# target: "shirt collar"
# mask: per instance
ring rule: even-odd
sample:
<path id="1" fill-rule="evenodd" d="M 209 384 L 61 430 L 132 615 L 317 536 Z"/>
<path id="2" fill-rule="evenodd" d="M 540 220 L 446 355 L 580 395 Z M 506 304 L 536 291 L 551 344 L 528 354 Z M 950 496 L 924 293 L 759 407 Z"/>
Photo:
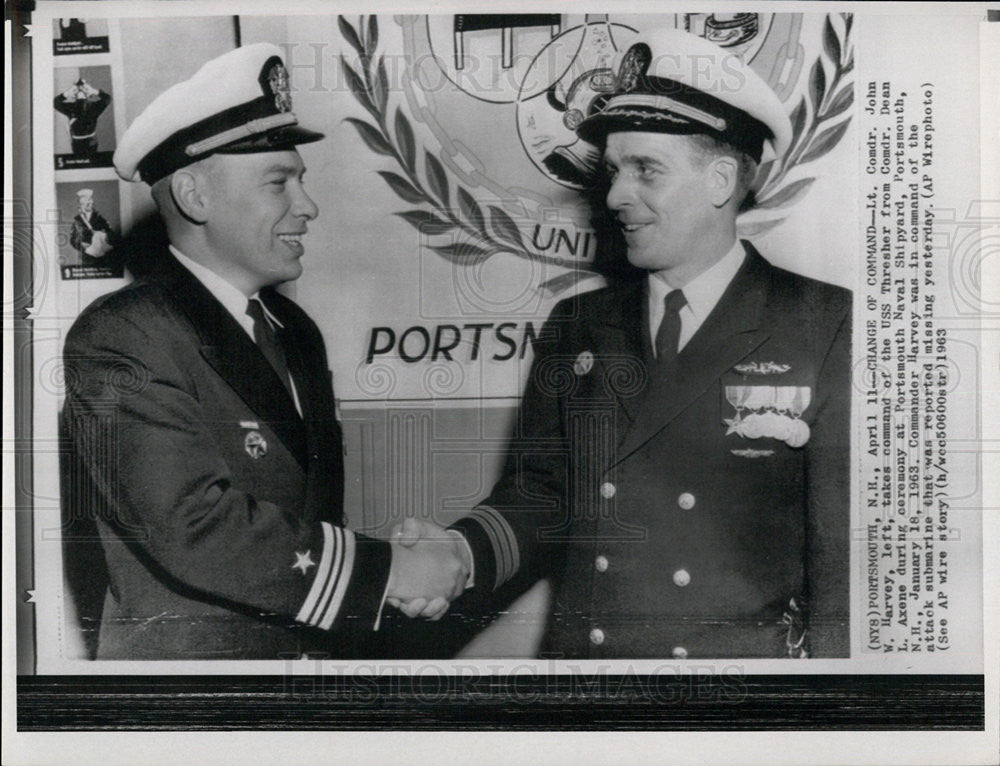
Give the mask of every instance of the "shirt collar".
<path id="1" fill-rule="evenodd" d="M 171 252 L 177 259 L 223 306 L 234 318 L 252 339 L 254 337 L 253 322 L 246 312 L 249 299 L 259 298 L 259 291 L 249 297 L 215 272 L 185 255 L 171 244 L 169 248 Z M 268 320 L 278 328 L 284 325 L 279 321 L 262 301 L 264 313 Z"/>
<path id="2" fill-rule="evenodd" d="M 742 244 L 738 239 L 727 254 L 721 259 L 681 288 L 687 301 L 686 306 L 699 324 L 709 315 L 744 262 L 746 253 Z M 664 280 L 656 276 L 656 272 L 651 272 L 648 277 L 649 294 L 652 305 L 662 305 L 666 295 L 674 289 Z"/>

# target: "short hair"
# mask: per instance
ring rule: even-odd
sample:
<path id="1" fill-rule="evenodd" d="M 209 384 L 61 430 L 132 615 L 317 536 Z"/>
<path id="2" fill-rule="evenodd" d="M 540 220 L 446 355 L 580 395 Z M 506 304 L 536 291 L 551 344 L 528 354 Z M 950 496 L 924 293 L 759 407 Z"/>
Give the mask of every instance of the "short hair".
<path id="1" fill-rule="evenodd" d="M 170 189 L 171 179 L 171 175 L 167 175 L 153 183 L 150 187 L 151 195 L 158 208 L 161 212 L 165 212 L 165 207 L 171 196 Z"/>
<path id="2" fill-rule="evenodd" d="M 173 197 L 172 184 L 173 172 L 155 181 L 150 185 L 151 195 L 161 215 L 177 214 L 186 219 Z M 203 165 L 215 155 L 210 155 L 187 165 L 184 170 L 192 171 Z"/>
<path id="3" fill-rule="evenodd" d="M 754 202 L 751 192 L 758 172 L 758 164 L 750 155 L 731 144 L 708 134 L 700 133 L 687 136 L 695 150 L 706 163 L 711 160 L 721 156 L 732 157 L 738 164 L 738 170 L 736 192 L 739 202 L 737 210 L 741 212 L 753 206 Z"/>

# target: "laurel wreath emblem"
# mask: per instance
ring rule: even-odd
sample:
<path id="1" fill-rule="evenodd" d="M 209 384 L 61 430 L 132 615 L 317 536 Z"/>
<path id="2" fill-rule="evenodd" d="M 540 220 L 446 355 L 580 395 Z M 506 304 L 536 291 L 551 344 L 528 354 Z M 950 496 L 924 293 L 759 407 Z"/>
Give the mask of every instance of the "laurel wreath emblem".
<path id="1" fill-rule="evenodd" d="M 441 160 L 426 148 L 418 162 L 418 148 L 410 121 L 398 105 L 390 121 L 389 102 L 390 85 L 383 55 L 376 56 L 379 38 L 377 15 L 359 16 L 357 28 L 343 16 L 338 16 L 339 31 L 358 57 L 354 67 L 342 53 L 339 60 L 351 92 L 373 121 L 352 117 L 345 118 L 357 131 L 364 144 L 375 153 L 393 159 L 401 172 L 382 170 L 376 171 L 399 198 L 418 207 L 394 213 L 426 236 L 449 235 L 449 241 L 426 246 L 457 266 L 477 266 L 498 253 L 507 253 L 536 262 L 566 268 L 570 271 L 540 284 L 539 290 L 556 295 L 584 278 L 598 274 L 586 264 L 529 250 L 518 226 L 510 214 L 497 205 L 486 205 L 484 210 L 468 189 L 451 179 Z M 824 25 L 823 50 L 812 66 L 808 90 L 791 114 L 793 140 L 782 161 L 764 163 L 758 171 L 759 186 L 752 210 L 780 211 L 799 201 L 817 179 L 813 176 L 787 182 L 788 173 L 826 155 L 845 135 L 852 116 L 841 119 L 853 103 L 853 83 L 844 81 L 855 65 L 850 37 L 852 14 L 828 14 Z M 779 225 L 786 217 L 780 214 L 765 220 L 740 224 L 740 234 L 754 235 Z M 832 70 L 828 83 L 827 67 Z"/>
<path id="2" fill-rule="evenodd" d="M 410 122 L 400 107 L 396 108 L 391 128 L 387 112 L 389 85 L 383 56 L 375 58 L 378 41 L 377 17 L 373 15 L 366 20 L 362 16 L 357 30 L 341 15 L 338 20 L 341 33 L 358 55 L 359 67 L 356 71 L 341 54 L 341 64 L 354 96 L 374 120 L 374 124 L 350 116 L 345 120 L 355 127 L 364 143 L 374 152 L 394 159 L 403 173 L 381 170 L 377 172 L 399 197 L 412 204 L 430 206 L 395 213 L 425 235 L 452 234 L 452 241 L 444 244 L 429 244 L 432 250 L 451 262 L 462 265 L 475 265 L 498 253 L 512 253 L 518 256 L 560 266 L 572 266 L 572 262 L 531 252 L 526 246 L 516 223 L 506 211 L 495 205 L 487 205 L 485 212 L 468 190 L 459 184 L 455 188 L 456 208 L 452 203 L 451 182 L 443 164 L 431 151 L 423 150 L 422 175 L 417 160 L 417 148 Z"/>
<path id="3" fill-rule="evenodd" d="M 765 179 L 756 192 L 754 206 L 747 211 L 785 209 L 801 199 L 816 180 L 815 175 L 786 183 L 786 178 L 792 170 L 812 162 L 829 153 L 844 137 L 851 121 L 851 115 L 844 116 L 853 104 L 854 96 L 853 82 L 845 80 L 854 67 L 854 51 L 850 35 L 853 22 L 853 14 L 828 14 L 824 23 L 823 51 L 813 64 L 810 74 L 808 90 L 791 113 L 792 141 L 782 160 L 763 163 L 758 171 L 758 179 Z M 750 224 L 740 223 L 740 234 L 749 236 L 771 229 L 786 219 L 780 216 Z M 832 72 L 828 82 L 824 58 L 829 62 Z M 836 27 L 833 22 L 839 16 L 842 21 Z M 842 31 L 837 30 L 842 23 Z"/>

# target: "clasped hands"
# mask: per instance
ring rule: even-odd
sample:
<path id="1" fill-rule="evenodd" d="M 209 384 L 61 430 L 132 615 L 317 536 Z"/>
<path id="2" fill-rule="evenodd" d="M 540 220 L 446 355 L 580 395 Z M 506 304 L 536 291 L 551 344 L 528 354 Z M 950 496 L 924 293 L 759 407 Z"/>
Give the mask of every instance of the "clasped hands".
<path id="1" fill-rule="evenodd" d="M 451 602 L 465 591 L 471 568 L 467 547 L 459 532 L 446 529 L 430 521 L 408 518 L 395 528 L 391 537 L 392 561 L 386 600 L 409 617 L 420 616 L 437 621 L 447 612 Z"/>

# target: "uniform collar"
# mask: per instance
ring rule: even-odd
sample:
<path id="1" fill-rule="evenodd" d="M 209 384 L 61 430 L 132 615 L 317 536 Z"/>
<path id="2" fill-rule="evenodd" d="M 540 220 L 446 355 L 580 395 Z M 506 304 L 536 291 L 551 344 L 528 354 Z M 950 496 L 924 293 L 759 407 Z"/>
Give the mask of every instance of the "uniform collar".
<path id="1" fill-rule="evenodd" d="M 253 340 L 254 336 L 253 320 L 246 313 L 248 300 L 259 298 L 259 291 L 248 297 L 241 291 L 212 270 L 188 257 L 172 244 L 168 247 L 179 263 L 187 269 L 222 305 Z M 266 318 L 277 328 L 283 328 L 283 325 L 269 309 L 265 303 L 261 301 Z"/>
<path id="2" fill-rule="evenodd" d="M 745 260 L 746 252 L 741 242 L 737 240 L 727 254 L 709 268 L 681 287 L 687 302 L 686 308 L 690 310 L 696 323 L 700 325 L 712 311 Z M 657 272 L 651 272 L 648 277 L 650 306 L 662 306 L 665 296 L 674 289 L 664 280 L 657 276 Z"/>

